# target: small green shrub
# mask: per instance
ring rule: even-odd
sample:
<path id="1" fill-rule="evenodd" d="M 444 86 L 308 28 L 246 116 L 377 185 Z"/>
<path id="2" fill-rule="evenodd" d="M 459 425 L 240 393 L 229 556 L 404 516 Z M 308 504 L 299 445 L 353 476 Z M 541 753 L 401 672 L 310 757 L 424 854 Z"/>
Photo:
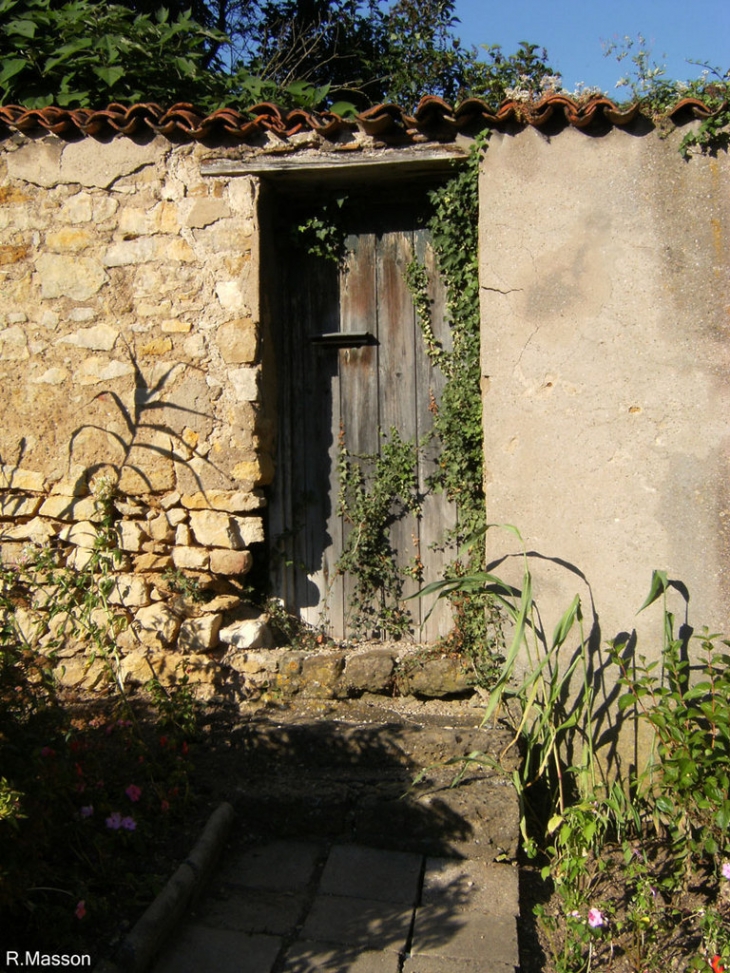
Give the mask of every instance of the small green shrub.
<path id="1" fill-rule="evenodd" d="M 528 558 L 525 553 L 522 588 L 513 588 L 491 573 L 479 572 L 423 589 L 443 597 L 482 587 L 500 601 L 512 625 L 512 638 L 483 719 L 511 726 L 515 736 L 507 749 L 519 746 L 524 760 L 511 777 L 520 800 L 523 849 L 529 857 L 542 862 L 541 875 L 555 893 L 550 907 L 540 906 L 536 912 L 550 952 L 551 973 L 579 973 L 608 968 L 612 956 L 622 956 L 636 973 L 659 973 L 667 968 L 668 948 L 688 962 L 686 969 L 707 970 L 713 956 L 719 965 L 730 963 L 730 657 L 728 640 L 705 632 L 698 636 L 674 636 L 674 620 L 666 605 L 667 588 L 685 589 L 657 571 L 642 611 L 663 597 L 661 654 L 656 661 L 646 662 L 629 639 L 610 643 L 605 678 L 615 671 L 620 689 L 618 733 L 638 734 L 644 726 L 653 739 L 646 765 L 609 779 L 603 776 L 602 742 L 595 698 L 596 680 L 577 595 L 548 639 L 542 630 L 533 597 Z M 476 752 L 466 758 L 501 770 L 502 762 Z"/>

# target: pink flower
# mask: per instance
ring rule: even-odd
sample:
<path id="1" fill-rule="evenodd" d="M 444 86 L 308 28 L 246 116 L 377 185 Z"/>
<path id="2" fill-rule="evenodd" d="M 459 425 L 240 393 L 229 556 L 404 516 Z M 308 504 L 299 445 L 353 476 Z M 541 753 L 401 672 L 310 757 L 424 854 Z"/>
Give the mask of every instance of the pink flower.
<path id="1" fill-rule="evenodd" d="M 75 911 L 75 914 L 78 919 L 82 919 L 86 916 L 85 900 L 80 900 L 77 904 Z"/>
<path id="2" fill-rule="evenodd" d="M 56 751 L 52 747 L 48 746 L 45 746 L 41 749 L 40 753 L 42 757 L 52 757 L 56 755 Z"/>
<path id="3" fill-rule="evenodd" d="M 82 818 L 87 818 L 92 816 L 94 812 L 93 804 L 92 805 L 84 806 L 80 808 L 80 814 Z"/>
<path id="4" fill-rule="evenodd" d="M 593 928 L 597 928 L 603 926 L 605 923 L 605 918 L 602 912 L 596 908 L 591 908 L 588 913 L 588 924 Z"/>
<path id="5" fill-rule="evenodd" d="M 125 792 L 129 799 L 133 802 L 137 802 L 140 798 L 142 793 L 142 789 L 138 786 L 134 784 L 130 784 L 126 789 Z"/>
<path id="6" fill-rule="evenodd" d="M 121 815 L 118 811 L 114 811 L 106 820 L 106 827 L 113 830 L 119 830 L 120 827 L 122 827 L 122 819 Z"/>
<path id="7" fill-rule="evenodd" d="M 730 880 L 730 862 L 725 862 L 722 866 L 722 876 L 726 879 Z"/>
<path id="8" fill-rule="evenodd" d="M 123 829 L 130 831 L 136 830 L 136 822 L 131 816 L 127 816 L 122 818 L 120 824 Z"/>

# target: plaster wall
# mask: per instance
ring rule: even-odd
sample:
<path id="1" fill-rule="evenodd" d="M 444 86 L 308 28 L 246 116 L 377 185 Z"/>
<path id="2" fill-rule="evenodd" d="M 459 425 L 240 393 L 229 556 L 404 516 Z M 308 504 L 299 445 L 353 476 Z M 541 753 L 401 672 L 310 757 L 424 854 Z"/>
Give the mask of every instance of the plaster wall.
<path id="1" fill-rule="evenodd" d="M 648 591 L 653 569 L 663 569 L 690 589 L 689 624 L 728 632 L 730 499 L 728 471 L 730 444 L 730 160 L 725 153 L 683 160 L 677 151 L 679 132 L 663 140 L 654 131 L 641 135 L 620 130 L 595 138 L 571 128 L 549 138 L 528 127 L 517 135 L 493 134 L 483 161 L 480 184 L 481 242 L 482 362 L 488 521 L 518 526 L 529 552 L 536 599 L 548 635 L 577 592 L 590 626 L 592 606 L 597 616 L 596 647 L 620 633 L 638 631 L 639 651 L 654 657 L 661 647 L 661 616 L 657 606 L 636 617 Z M 513 583 L 521 579 L 520 544 L 508 531 L 488 531 L 488 556 Z M 670 602 L 680 624 L 685 619 L 683 600 L 672 590 Z"/>

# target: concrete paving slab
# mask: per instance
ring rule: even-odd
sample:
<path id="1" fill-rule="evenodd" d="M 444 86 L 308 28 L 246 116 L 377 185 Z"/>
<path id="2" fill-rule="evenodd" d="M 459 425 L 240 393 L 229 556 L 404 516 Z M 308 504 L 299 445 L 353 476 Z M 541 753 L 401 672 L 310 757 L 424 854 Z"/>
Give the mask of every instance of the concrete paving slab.
<path id="1" fill-rule="evenodd" d="M 233 856 L 223 867 L 220 873 L 220 881 L 249 888 L 265 889 L 283 891 L 304 889 L 309 883 L 320 860 L 324 853 L 324 846 L 314 842 L 288 841 L 272 841 L 261 845 L 247 848 Z"/>
<path id="2" fill-rule="evenodd" d="M 519 968 L 512 964 L 506 964 L 499 962 L 493 962 L 491 958 L 478 961 L 459 959 L 446 959 L 439 957 L 410 957 L 405 960 L 402 973 L 518 973 Z"/>
<path id="3" fill-rule="evenodd" d="M 360 949 L 378 949 L 397 952 L 404 951 L 408 940 L 413 914 L 413 908 L 401 904 L 320 894 L 315 899 L 302 931 L 302 939 L 351 946 Z"/>
<path id="4" fill-rule="evenodd" d="M 471 912 L 481 911 L 493 915 L 514 916 L 519 897 L 517 868 L 505 864 L 488 864 L 480 860 L 459 860 L 444 858 L 427 858 L 425 868 L 421 900 L 424 905 L 447 905 L 455 910 Z"/>
<path id="5" fill-rule="evenodd" d="M 217 893 L 208 895 L 204 907 L 197 912 L 197 918 L 208 926 L 238 930 L 252 934 L 263 934 L 283 936 L 288 935 L 295 926 L 303 920 L 309 900 L 304 893 L 290 893 L 256 889 L 232 889 L 225 887 Z"/>
<path id="6" fill-rule="evenodd" d="M 410 955 L 415 959 L 424 957 L 467 960 L 484 964 L 487 959 L 490 964 L 504 964 L 517 966 L 519 961 L 516 917 L 489 916 L 479 912 L 461 913 L 450 920 L 447 934 L 444 924 L 444 911 L 440 906 L 428 905 L 417 910 Z"/>
<path id="7" fill-rule="evenodd" d="M 187 926 L 175 937 L 155 965 L 155 973 L 200 973 L 207 970 L 213 970 L 217 973 L 270 973 L 282 945 L 281 938 L 262 935 L 250 935 L 236 930 L 214 929 L 195 923 Z"/>
<path id="8" fill-rule="evenodd" d="M 398 953 L 369 950 L 363 951 L 357 948 L 340 947 L 319 943 L 299 942 L 286 955 L 284 965 L 281 969 L 281 973 L 399 973 L 400 958 Z"/>
<path id="9" fill-rule="evenodd" d="M 389 851 L 353 845 L 338 845 L 331 849 L 320 883 L 320 890 L 327 894 L 353 897 L 378 901 L 414 905 L 418 899 L 423 863 L 422 855 L 405 852 Z"/>

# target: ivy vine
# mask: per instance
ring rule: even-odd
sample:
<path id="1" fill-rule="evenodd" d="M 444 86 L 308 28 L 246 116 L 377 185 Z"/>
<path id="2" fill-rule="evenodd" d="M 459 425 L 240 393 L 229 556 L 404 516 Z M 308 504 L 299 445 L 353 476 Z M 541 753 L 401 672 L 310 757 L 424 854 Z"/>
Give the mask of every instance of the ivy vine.
<path id="1" fill-rule="evenodd" d="M 474 143 L 466 165 L 442 187 L 430 192 L 432 212 L 428 225 L 441 276 L 447 290 L 446 313 L 452 336 L 452 348 L 448 352 L 436 338 L 432 322 L 426 268 L 415 260 L 407 267 L 406 279 L 412 294 L 428 357 L 444 374 L 446 381 L 440 402 L 433 404 L 434 432 L 441 444 L 438 468 L 428 485 L 445 493 L 458 509 L 458 524 L 450 539 L 457 543 L 460 554 L 447 569 L 447 579 L 484 569 L 485 555 L 483 540 L 486 528 L 480 355 L 481 335 L 478 272 L 478 179 L 480 160 L 488 140 L 488 132 Z M 452 597 L 453 626 L 443 645 L 471 659 L 480 682 L 488 684 L 495 676 L 503 643 L 501 613 L 489 595 L 459 592 Z"/>
<path id="2" fill-rule="evenodd" d="M 355 581 L 348 608 L 349 626 L 355 635 L 400 638 L 412 629 L 412 618 L 403 601 L 404 570 L 398 567 L 390 536 L 390 527 L 408 513 L 420 516 L 422 499 L 418 491 L 417 466 L 419 445 L 412 440 L 404 440 L 393 426 L 386 437 L 381 431 L 382 443 L 379 453 L 355 455 L 346 446 L 344 429 L 340 432 L 337 469 L 339 484 L 338 512 L 350 529 L 336 567 L 338 574 L 349 574 Z M 418 577 L 419 565 L 417 561 L 410 572 Z"/>

